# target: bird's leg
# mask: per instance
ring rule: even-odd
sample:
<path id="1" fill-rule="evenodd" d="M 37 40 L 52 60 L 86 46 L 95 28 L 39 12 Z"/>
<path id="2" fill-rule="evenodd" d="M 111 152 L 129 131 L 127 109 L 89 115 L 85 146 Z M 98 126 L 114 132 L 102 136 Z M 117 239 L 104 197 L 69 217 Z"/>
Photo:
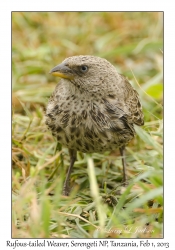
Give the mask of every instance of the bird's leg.
<path id="1" fill-rule="evenodd" d="M 77 154 L 76 150 L 74 150 L 70 149 L 69 151 L 70 159 L 70 163 L 67 173 L 65 181 L 63 187 L 63 195 L 68 196 L 70 191 L 69 183 L 70 181 L 70 177 L 74 164 L 74 163 L 76 160 L 76 154 Z"/>
<path id="2" fill-rule="evenodd" d="M 125 146 L 118 148 L 120 149 L 120 153 L 122 157 L 123 172 L 123 181 L 124 185 L 128 184 L 126 182 L 127 178 L 126 177 L 126 166 L 125 151 Z"/>

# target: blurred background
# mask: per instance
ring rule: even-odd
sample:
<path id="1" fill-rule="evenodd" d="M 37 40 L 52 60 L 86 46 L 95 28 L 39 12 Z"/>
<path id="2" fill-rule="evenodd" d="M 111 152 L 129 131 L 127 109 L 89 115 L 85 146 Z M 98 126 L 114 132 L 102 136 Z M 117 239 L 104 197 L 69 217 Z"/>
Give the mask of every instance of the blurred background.
<path id="1" fill-rule="evenodd" d="M 140 202 L 142 209 L 151 208 L 157 209 L 158 216 L 151 214 L 150 219 L 141 213 L 136 221 L 142 224 L 146 223 L 146 218 L 158 226 L 153 225 L 155 233 L 146 237 L 162 237 L 162 195 L 158 195 L 157 191 L 163 184 L 163 155 L 162 151 L 163 137 L 163 124 L 162 119 L 163 111 L 163 12 L 12 12 L 12 147 L 13 169 L 12 173 L 13 189 L 13 212 L 12 221 L 14 237 L 80 237 L 95 237 L 93 227 L 88 228 L 87 224 L 81 224 L 82 230 L 76 229 L 70 226 L 69 230 L 65 232 L 67 217 L 63 217 L 61 221 L 53 214 L 60 204 L 64 212 L 76 211 L 78 215 L 82 214 L 82 205 L 91 202 L 89 187 L 89 181 L 86 168 L 87 163 L 83 154 L 79 153 L 78 158 L 72 178 L 75 190 L 81 190 L 77 195 L 82 202 L 70 205 L 70 201 L 59 201 L 65 169 L 58 166 L 68 166 L 69 162 L 67 149 L 58 149 L 58 145 L 46 127 L 44 121 L 44 113 L 48 100 L 59 79 L 49 75 L 49 71 L 67 57 L 77 55 L 94 55 L 106 58 L 115 66 L 118 72 L 126 76 L 134 87 L 139 93 L 145 117 L 145 125 L 141 128 L 136 127 L 137 137 L 127 146 L 127 160 L 130 166 L 128 174 L 130 179 L 143 172 L 147 174 L 141 178 L 137 188 L 133 183 L 134 193 L 139 190 L 143 194 L 150 191 L 154 194 L 149 196 L 152 206 L 147 205 L 148 200 L 143 195 Z M 97 180 L 103 194 L 105 182 L 109 183 L 107 193 L 111 192 L 121 180 L 122 164 L 117 150 L 104 155 L 94 154 L 93 156 Z M 98 224 L 98 218 L 91 214 L 85 218 Z M 114 219 L 114 226 L 123 224 L 122 213 L 118 220 Z M 44 229 L 38 226 L 39 219 L 45 225 Z M 133 223 L 128 211 L 127 223 Z M 17 225 L 17 217 L 21 224 L 20 230 Z M 41 217 L 35 212 L 41 210 Z M 45 194 L 58 194 L 53 197 Z M 143 234 L 131 236 L 143 237 Z M 126 200 L 131 201 L 126 195 Z M 24 231 L 26 224 L 28 229 Z M 113 237 L 121 237 L 112 234 Z M 24 198 L 20 197 L 21 192 Z M 26 218 L 30 217 L 30 222 Z M 138 210 L 135 215 L 137 217 Z"/>

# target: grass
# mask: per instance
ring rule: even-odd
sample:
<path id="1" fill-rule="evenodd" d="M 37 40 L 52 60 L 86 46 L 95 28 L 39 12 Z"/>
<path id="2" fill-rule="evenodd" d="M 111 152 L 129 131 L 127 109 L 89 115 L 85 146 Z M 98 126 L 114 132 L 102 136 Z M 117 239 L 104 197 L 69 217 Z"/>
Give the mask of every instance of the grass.
<path id="1" fill-rule="evenodd" d="M 105 12 L 27 12 L 13 12 L 12 17 L 12 87 L 13 91 L 12 102 L 13 106 L 12 123 L 12 238 L 19 238 L 124 238 L 163 238 L 163 111 L 162 104 L 163 100 L 162 73 L 163 58 L 162 49 L 162 13 L 150 12 Z M 91 54 L 104 57 L 116 67 L 117 71 L 127 76 L 134 87 L 139 92 L 145 117 L 145 125 L 141 127 L 135 127 L 137 134 L 136 138 L 129 143 L 126 154 L 127 166 L 127 172 L 129 179 L 129 184 L 126 188 L 121 185 L 122 177 L 122 169 L 121 158 L 117 150 L 103 154 L 95 153 L 89 156 L 78 151 L 78 157 L 71 178 L 72 191 L 68 198 L 61 195 L 62 187 L 69 161 L 68 150 L 64 148 L 55 140 L 47 129 L 44 120 L 44 114 L 48 99 L 55 87 L 57 79 L 48 74 L 49 70 L 66 58 L 77 54 Z"/>

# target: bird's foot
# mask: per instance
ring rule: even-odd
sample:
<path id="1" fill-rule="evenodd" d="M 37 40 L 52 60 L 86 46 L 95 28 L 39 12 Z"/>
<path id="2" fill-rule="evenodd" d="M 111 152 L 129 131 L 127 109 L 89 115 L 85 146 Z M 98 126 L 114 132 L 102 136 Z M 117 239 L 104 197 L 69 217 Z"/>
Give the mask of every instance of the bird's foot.
<path id="1" fill-rule="evenodd" d="M 63 188 L 62 195 L 65 196 L 69 196 L 70 190 L 69 186 L 63 186 Z"/>
<path id="2" fill-rule="evenodd" d="M 122 182 L 122 186 L 127 187 L 129 184 L 128 180 L 124 179 Z"/>

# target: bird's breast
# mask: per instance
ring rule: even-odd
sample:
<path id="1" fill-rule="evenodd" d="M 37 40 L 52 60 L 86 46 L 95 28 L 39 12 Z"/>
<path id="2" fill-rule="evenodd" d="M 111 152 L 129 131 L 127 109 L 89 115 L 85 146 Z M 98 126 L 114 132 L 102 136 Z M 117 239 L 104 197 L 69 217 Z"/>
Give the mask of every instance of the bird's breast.
<path id="1" fill-rule="evenodd" d="M 51 100 L 48 104 L 46 112 L 46 123 L 54 136 L 55 136 L 60 143 L 69 148 L 75 149 L 84 152 L 102 152 L 116 148 L 126 144 L 130 140 L 134 137 L 130 132 L 130 131 L 124 128 L 122 121 L 116 117 L 115 122 L 110 119 L 101 100 L 97 100 L 93 101 L 90 99 L 75 96 L 71 94 L 71 96 L 63 98 L 64 97 L 57 98 L 57 100 Z M 118 131 L 114 127 L 113 129 L 114 124 L 118 127 Z"/>

